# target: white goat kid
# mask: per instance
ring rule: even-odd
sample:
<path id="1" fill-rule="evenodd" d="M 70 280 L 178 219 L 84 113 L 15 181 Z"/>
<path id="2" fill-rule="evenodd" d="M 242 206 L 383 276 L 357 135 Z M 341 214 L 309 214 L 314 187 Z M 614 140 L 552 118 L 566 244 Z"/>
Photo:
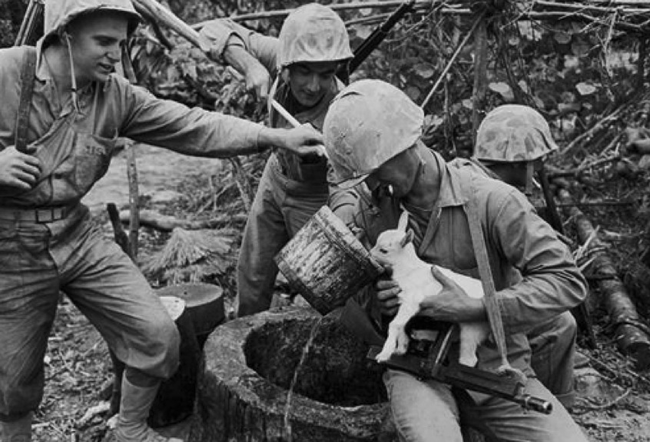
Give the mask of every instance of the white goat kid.
<path id="1" fill-rule="evenodd" d="M 377 362 L 385 362 L 393 354 L 404 354 L 407 350 L 409 339 L 405 329 L 409 320 L 419 312 L 422 301 L 427 297 L 439 294 L 444 286 L 431 273 L 431 265 L 423 261 L 417 256 L 412 242 L 413 230 L 407 230 L 408 220 L 408 211 L 401 214 L 397 229 L 386 230 L 380 234 L 375 245 L 369 252 L 379 263 L 392 269 L 392 278 L 400 287 L 398 312 L 389 325 L 388 335 L 382 350 L 376 357 Z M 459 363 L 474 367 L 478 360 L 476 354 L 477 347 L 486 339 L 489 333 L 489 322 L 473 322 L 471 323 L 460 323 L 460 352 Z M 462 275 L 447 269 L 437 266 L 441 273 L 454 281 L 472 298 L 482 298 L 484 294 L 480 280 Z"/>

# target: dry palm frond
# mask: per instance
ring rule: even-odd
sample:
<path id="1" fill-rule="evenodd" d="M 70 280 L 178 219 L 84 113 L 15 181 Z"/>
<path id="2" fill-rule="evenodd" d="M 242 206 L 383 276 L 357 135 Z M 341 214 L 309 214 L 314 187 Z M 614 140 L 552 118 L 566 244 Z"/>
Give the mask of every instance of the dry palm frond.
<path id="1" fill-rule="evenodd" d="M 142 267 L 145 274 L 171 283 L 192 282 L 199 282 L 210 276 L 217 275 L 223 275 L 230 266 L 234 264 L 231 249 L 235 233 L 230 229 L 208 230 L 187 230 L 180 228 L 175 228 L 163 250 L 156 255 Z"/>

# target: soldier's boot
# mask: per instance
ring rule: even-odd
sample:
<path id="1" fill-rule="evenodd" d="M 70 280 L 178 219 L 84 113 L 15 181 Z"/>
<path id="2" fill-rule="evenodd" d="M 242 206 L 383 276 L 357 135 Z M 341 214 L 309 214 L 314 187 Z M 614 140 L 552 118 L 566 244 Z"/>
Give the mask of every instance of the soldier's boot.
<path id="1" fill-rule="evenodd" d="M 183 440 L 176 438 L 168 438 L 163 436 L 156 432 L 148 426 L 147 421 L 151 407 L 153 403 L 160 384 L 158 383 L 150 387 L 141 387 L 133 384 L 127 380 L 127 376 L 123 376 L 121 394 L 120 409 L 115 434 L 118 442 L 183 442 Z"/>

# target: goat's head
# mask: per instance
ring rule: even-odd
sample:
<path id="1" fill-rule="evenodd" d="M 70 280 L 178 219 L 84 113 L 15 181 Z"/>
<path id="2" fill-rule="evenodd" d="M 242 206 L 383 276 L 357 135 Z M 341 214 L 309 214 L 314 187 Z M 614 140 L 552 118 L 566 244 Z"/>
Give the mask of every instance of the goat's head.
<path id="1" fill-rule="evenodd" d="M 392 266 L 402 257 L 409 252 L 406 246 L 410 244 L 413 249 L 412 242 L 414 234 L 413 230 L 407 229 L 408 223 L 408 212 L 404 211 L 401 215 L 396 229 L 390 229 L 383 232 L 378 236 L 375 246 L 370 251 L 371 256 L 377 260 L 382 266 Z"/>

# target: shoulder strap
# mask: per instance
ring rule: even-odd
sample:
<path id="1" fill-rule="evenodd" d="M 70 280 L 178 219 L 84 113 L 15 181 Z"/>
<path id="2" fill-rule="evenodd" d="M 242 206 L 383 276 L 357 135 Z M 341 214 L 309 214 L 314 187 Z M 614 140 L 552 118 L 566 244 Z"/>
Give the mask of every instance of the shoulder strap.
<path id="1" fill-rule="evenodd" d="M 469 187 L 469 200 L 467 204 L 467 209 L 471 239 L 485 296 L 485 305 L 491 331 L 493 335 L 501 360 L 501 365 L 497 371 L 502 374 L 511 373 L 516 374 L 521 380 L 524 375 L 518 370 L 513 369 L 510 365 L 507 358 L 507 352 L 506 341 L 501 312 L 496 294 L 492 272 L 490 267 L 487 249 L 480 222 L 478 202 L 475 197 L 476 193 L 474 188 L 473 177 L 469 176 L 465 185 Z"/>
<path id="2" fill-rule="evenodd" d="M 21 93 L 15 131 L 15 146 L 18 151 L 25 153 L 27 144 L 27 131 L 29 124 L 29 116 L 35 77 L 36 65 L 36 50 L 33 48 L 28 48 L 23 56 L 21 72 Z"/>

